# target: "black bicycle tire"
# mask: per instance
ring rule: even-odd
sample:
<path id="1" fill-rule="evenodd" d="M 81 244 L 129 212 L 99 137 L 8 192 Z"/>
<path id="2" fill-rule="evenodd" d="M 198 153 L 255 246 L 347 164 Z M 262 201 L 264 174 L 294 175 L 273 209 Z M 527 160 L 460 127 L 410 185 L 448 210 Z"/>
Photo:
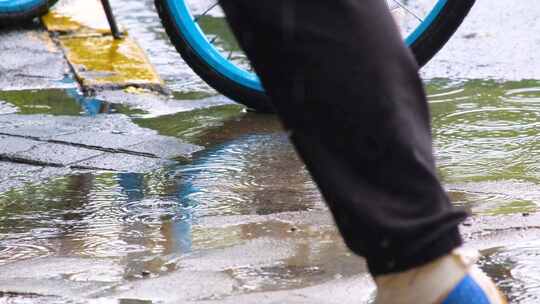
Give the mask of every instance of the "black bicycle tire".
<path id="1" fill-rule="evenodd" d="M 264 92 L 258 91 L 241 85 L 227 78 L 216 71 L 201 58 L 189 44 L 176 24 L 173 19 L 171 9 L 168 5 L 166 0 L 155 0 L 155 4 L 162 23 L 172 43 L 184 60 L 193 70 L 200 77 L 213 88 L 230 99 L 258 112 L 262 112 L 267 113 L 275 111 L 270 99 Z M 476 0 L 448 0 L 443 9 L 428 28 L 410 47 L 420 67 L 426 64 L 448 41 L 459 27 L 467 15 L 474 4 Z"/>
<path id="2" fill-rule="evenodd" d="M 39 4 L 31 8 L 24 11 L 9 13 L 0 13 L 0 27 L 15 26 L 27 23 L 35 18 L 43 15 L 48 12 L 49 7 L 53 4 L 58 0 L 51 1 L 45 0 Z"/>
<path id="3" fill-rule="evenodd" d="M 476 0 L 448 0 L 443 10 L 430 26 L 410 47 L 414 55 L 419 66 L 422 67 L 434 57 L 450 39 L 462 23 L 472 8 Z"/>

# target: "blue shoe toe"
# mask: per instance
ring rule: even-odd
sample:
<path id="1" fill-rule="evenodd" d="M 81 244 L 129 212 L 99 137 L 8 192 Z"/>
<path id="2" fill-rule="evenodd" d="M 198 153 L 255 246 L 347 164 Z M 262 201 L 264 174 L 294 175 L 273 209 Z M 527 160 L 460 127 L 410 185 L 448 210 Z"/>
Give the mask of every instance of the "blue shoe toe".
<path id="1" fill-rule="evenodd" d="M 483 290 L 475 281 L 470 275 L 468 275 L 462 279 L 462 280 L 452 291 L 448 296 L 442 303 L 443 304 L 491 304 L 487 296 Z"/>

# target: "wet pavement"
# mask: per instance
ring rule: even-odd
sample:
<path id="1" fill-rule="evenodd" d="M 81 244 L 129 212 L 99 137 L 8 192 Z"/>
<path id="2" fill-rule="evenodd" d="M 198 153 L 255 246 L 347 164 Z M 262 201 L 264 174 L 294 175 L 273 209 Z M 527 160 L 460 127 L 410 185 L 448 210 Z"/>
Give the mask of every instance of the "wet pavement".
<path id="1" fill-rule="evenodd" d="M 0 171 L 0 188 L 4 191 L 12 187 L 21 186 L 16 181 L 20 171 L 31 167 L 33 172 L 43 174 L 47 172 L 54 175 L 57 171 L 65 174 L 66 170 L 47 170 L 53 168 L 75 170 L 94 170 L 143 172 L 160 168 L 170 163 L 176 158 L 189 159 L 194 152 L 202 149 L 202 147 L 184 142 L 178 138 L 160 135 L 155 131 L 139 127 L 127 115 L 119 113 L 112 115 L 95 115 L 101 112 L 112 112 L 114 108 L 99 100 L 80 95 L 76 89 L 67 90 L 51 89 L 38 92 L 18 92 L 8 91 L 0 92 L 0 97 L 7 106 L 6 114 L 0 116 L 0 142 L 0 163 L 12 169 Z M 22 177 L 21 182 L 26 181 Z"/>
<path id="2" fill-rule="evenodd" d="M 533 0 L 525 0 L 518 3 L 509 1 L 476 1 L 469 15 L 448 44 L 434 58 L 428 65 L 423 68 L 422 75 L 426 78 L 434 78 L 441 77 L 453 79 L 490 79 L 509 80 L 540 79 L 540 54 L 537 50 L 540 44 L 538 36 L 534 34 L 540 30 L 540 9 Z"/>
<path id="3" fill-rule="evenodd" d="M 59 49 L 38 26 L 20 30 L 0 32 L 0 51 L 8 56 L 0 65 L 0 303 L 372 303 L 374 288 L 362 260 L 347 251 L 315 185 L 291 146 L 275 116 L 252 113 L 216 94 L 188 69 L 168 42 L 150 1 L 114 0 L 120 21 L 143 48 L 172 93 L 167 95 L 134 88 L 98 91 L 90 95 L 83 95 Z M 539 69 L 538 40 L 529 33 L 539 25 L 540 9 L 530 0 L 519 5 L 501 2 L 480 2 L 452 42 L 423 70 L 433 116 L 433 129 L 439 173 L 453 202 L 470 210 L 474 215 L 461 226 L 468 247 L 479 249 L 483 255 L 480 266 L 494 278 L 513 303 L 538 303 L 540 298 L 538 208 L 540 201 L 539 150 L 540 81 Z M 32 55 L 33 64 L 15 59 L 17 48 Z"/>
<path id="4" fill-rule="evenodd" d="M 106 88 L 118 89 L 133 86 L 141 88 L 148 88 L 158 91 L 164 91 L 164 84 L 143 51 L 127 31 L 120 30 L 117 40 L 112 34 L 104 11 L 101 2 L 97 0 L 64 0 L 59 2 L 41 19 L 44 26 L 49 32 L 55 43 L 62 49 L 75 77 L 86 92 Z"/>
<path id="5" fill-rule="evenodd" d="M 40 89 L 54 87 L 58 88 L 65 87 L 75 87 L 76 85 L 72 82 L 63 82 L 69 72 L 69 67 L 61 51 L 54 43 L 47 32 L 37 26 L 30 25 L 25 28 L 15 29 L 0 29 L 0 51 L 2 55 L 2 59 L 0 63 L 0 86 L 1 90 Z"/>

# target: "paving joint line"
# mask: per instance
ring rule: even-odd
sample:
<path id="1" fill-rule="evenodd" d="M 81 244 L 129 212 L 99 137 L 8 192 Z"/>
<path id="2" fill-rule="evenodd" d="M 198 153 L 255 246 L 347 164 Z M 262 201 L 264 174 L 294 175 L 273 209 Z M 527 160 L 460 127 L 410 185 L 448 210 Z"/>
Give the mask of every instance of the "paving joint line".
<path id="1" fill-rule="evenodd" d="M 5 155 L 1 155 L 0 153 L 0 161 L 21 164 L 31 165 L 43 167 L 53 167 L 58 168 L 67 167 L 63 165 L 62 164 L 52 163 L 36 160 L 32 160 L 30 159 L 13 156 Z"/>
<path id="2" fill-rule="evenodd" d="M 77 170 L 84 170 L 103 171 L 114 172 L 118 172 L 120 171 L 108 168 L 104 168 L 88 166 L 76 165 L 72 165 L 67 167 L 70 169 Z"/>
<path id="3" fill-rule="evenodd" d="M 162 158 L 152 153 L 143 152 L 139 152 L 122 148 L 114 149 L 116 148 L 109 148 L 91 145 L 89 145 L 64 141 L 51 139 L 42 139 L 38 137 L 23 135 L 12 134 L 3 132 L 0 132 L 0 136 L 1 135 L 20 138 L 33 140 L 45 143 L 61 144 L 61 145 L 77 147 L 84 148 L 91 150 L 106 152 L 117 154 L 125 154 L 129 155 L 146 157 L 150 158 L 159 159 Z M 77 132 L 72 132 L 68 133 L 59 134 L 60 136 L 65 135 L 77 134 Z M 145 142 L 143 141 L 133 145 L 141 144 Z"/>
<path id="4" fill-rule="evenodd" d="M 89 145 L 58 140 L 47 140 L 48 143 L 53 143 L 83 148 L 88 148 L 86 149 L 119 154 L 125 154 L 129 155 L 146 157 L 151 158 L 159 159 L 160 157 L 150 153 L 144 152 L 139 152 L 125 149 L 121 148 L 115 149 L 117 148 L 109 148 L 91 145 Z M 144 141 L 139 143 L 139 144 L 144 143 Z"/>
<path id="5" fill-rule="evenodd" d="M 48 142 L 48 140 L 36 136 L 26 135 L 22 135 L 9 133 L 1 132 L 0 130 L 0 135 L 11 137 L 21 138 L 26 139 L 33 140 L 41 142 Z M 57 136 L 62 136 L 76 134 L 77 132 L 78 131 L 75 131 L 71 132 L 61 133 L 54 135 Z"/>
<path id="6" fill-rule="evenodd" d="M 83 161 L 97 157 L 104 154 L 101 154 L 96 156 L 92 157 L 66 165 L 64 165 L 57 163 L 47 162 L 17 157 L 12 156 L 0 155 L 0 162 L 5 162 L 10 163 L 30 165 L 39 167 L 44 168 L 66 168 L 76 170 L 90 170 L 103 171 L 118 172 L 118 170 L 108 168 L 104 168 L 89 166 L 77 165 L 77 163 Z M 38 172 L 38 169 L 34 170 Z"/>

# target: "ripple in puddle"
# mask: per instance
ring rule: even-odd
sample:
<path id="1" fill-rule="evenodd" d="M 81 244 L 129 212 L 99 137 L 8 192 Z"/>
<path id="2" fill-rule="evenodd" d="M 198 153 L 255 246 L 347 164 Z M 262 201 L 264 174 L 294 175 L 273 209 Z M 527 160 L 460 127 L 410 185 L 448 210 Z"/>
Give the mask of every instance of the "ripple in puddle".
<path id="1" fill-rule="evenodd" d="M 525 243 L 509 245 L 505 247 L 495 248 L 485 253 L 485 257 L 481 261 L 481 266 L 490 276 L 496 280 L 497 284 L 508 297 L 510 303 L 523 304 L 540 303 L 540 241 L 534 241 Z"/>

